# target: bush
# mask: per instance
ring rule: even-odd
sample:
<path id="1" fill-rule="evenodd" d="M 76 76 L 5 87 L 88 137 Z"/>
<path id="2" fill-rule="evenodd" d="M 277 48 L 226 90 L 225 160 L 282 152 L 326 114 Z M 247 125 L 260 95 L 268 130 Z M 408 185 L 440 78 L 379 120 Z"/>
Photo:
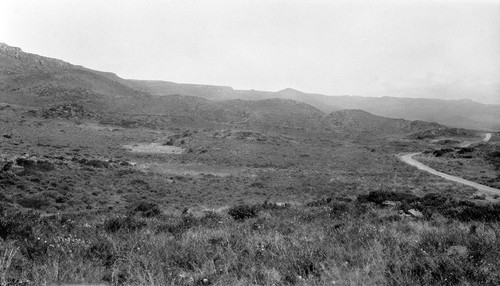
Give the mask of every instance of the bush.
<path id="1" fill-rule="evenodd" d="M 327 199 L 323 199 L 307 203 L 306 205 L 310 207 L 316 207 L 330 204 L 332 202 L 332 198 L 325 198 Z"/>
<path id="2" fill-rule="evenodd" d="M 104 228 L 107 232 L 114 233 L 120 231 L 132 232 L 140 229 L 146 226 L 146 223 L 135 218 L 131 216 L 128 216 L 124 217 L 115 217 L 108 220 L 104 222 Z"/>
<path id="3" fill-rule="evenodd" d="M 51 205 L 51 202 L 47 199 L 40 196 L 34 196 L 32 197 L 22 198 L 18 200 L 17 201 L 18 204 L 26 208 L 37 209 L 41 209 L 47 206 Z"/>
<path id="4" fill-rule="evenodd" d="M 381 205 L 386 201 L 400 201 L 406 203 L 410 203 L 414 202 L 418 198 L 415 194 L 399 192 L 385 191 L 371 191 L 368 195 L 364 195 L 358 196 L 358 201 L 363 202 L 372 202 Z"/>
<path id="5" fill-rule="evenodd" d="M 449 229 L 446 233 L 434 231 L 423 233 L 420 240 L 415 247 L 409 247 L 402 261 L 395 263 L 391 260 L 388 261 L 386 275 L 390 286 L 391 285 L 499 285 L 500 279 L 500 275 L 496 274 L 492 269 L 498 269 L 498 265 L 497 261 L 499 248 L 496 241 L 492 241 L 484 237 L 468 235 L 462 232 Z M 458 248 L 462 251 L 453 251 Z"/>
<path id="6" fill-rule="evenodd" d="M 47 161 L 40 160 L 38 161 L 31 160 L 23 158 L 19 158 L 17 159 L 16 160 L 16 164 L 19 166 L 23 167 L 25 172 L 34 172 L 38 171 L 47 172 L 54 170 L 55 168 L 53 164 Z"/>
<path id="7" fill-rule="evenodd" d="M 165 230 L 169 232 L 173 235 L 178 238 L 184 233 L 188 230 L 200 224 L 199 220 L 192 216 L 188 215 L 189 216 L 183 216 L 181 221 L 175 224 L 171 225 L 161 226 L 157 229 L 157 233 L 159 233 L 165 231 Z"/>
<path id="8" fill-rule="evenodd" d="M 33 226 L 38 223 L 40 217 L 37 213 L 33 212 L 18 212 L 20 213 L 15 213 L 5 216 L 0 216 L 0 238 L 5 239 L 20 239 L 18 240 L 33 239 Z"/>
<path id="9" fill-rule="evenodd" d="M 79 163 L 86 166 L 97 168 L 107 168 L 109 167 L 109 163 L 108 162 L 95 159 L 91 159 L 81 158 L 83 159 L 79 159 L 78 162 Z"/>
<path id="10" fill-rule="evenodd" d="M 438 149 L 433 151 L 433 155 L 437 157 L 440 157 L 447 153 L 453 152 L 453 149 L 447 148 L 443 148 L 445 149 Z"/>
<path id="11" fill-rule="evenodd" d="M 50 200 L 41 196 L 33 196 L 31 197 L 22 198 L 18 200 L 17 199 L 17 203 L 23 207 L 31 209 L 36 209 L 38 210 L 51 205 L 52 204 Z"/>
<path id="12" fill-rule="evenodd" d="M 463 221 L 467 222 L 472 221 L 495 222 L 500 221 L 500 204 L 481 205 L 463 201 L 459 201 L 446 205 L 440 209 L 443 215 Z"/>
<path id="13" fill-rule="evenodd" d="M 113 246 L 109 241 L 105 240 L 98 240 L 93 242 L 87 250 L 85 256 L 87 259 L 100 261 L 106 268 L 110 268 L 114 264 L 117 259 L 117 255 L 115 250 L 114 250 Z"/>
<path id="14" fill-rule="evenodd" d="M 147 202 L 142 202 L 138 204 L 137 204 L 133 210 L 132 212 L 141 214 L 144 217 L 154 217 L 159 215 L 162 213 L 158 205 L 159 204 Z"/>
<path id="15" fill-rule="evenodd" d="M 253 218 L 257 216 L 259 211 L 257 206 L 252 206 L 244 204 L 242 205 L 235 206 L 229 209 L 228 214 L 238 221 L 244 221 L 244 220 L 249 218 Z"/>
<path id="16" fill-rule="evenodd" d="M 346 214 L 350 212 L 350 206 L 348 203 L 342 202 L 335 202 L 337 201 L 333 202 L 328 206 L 330 206 L 332 215 L 337 216 L 345 215 Z"/>

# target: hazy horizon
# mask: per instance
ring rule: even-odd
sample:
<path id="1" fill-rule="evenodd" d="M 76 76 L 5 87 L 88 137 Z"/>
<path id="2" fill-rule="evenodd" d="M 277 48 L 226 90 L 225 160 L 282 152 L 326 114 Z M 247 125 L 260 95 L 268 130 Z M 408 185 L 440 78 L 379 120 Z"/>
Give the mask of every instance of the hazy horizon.
<path id="1" fill-rule="evenodd" d="M 276 91 L 291 87 L 304 92 L 331 95 L 386 96 L 452 99 L 470 99 L 481 103 L 500 104 L 500 1 L 309 1 L 192 1 L 53 1 L 16 1 L 6 0 L 0 11 L 0 41 L 28 52 L 59 59 L 93 69 L 115 73 L 124 78 L 228 86 L 238 89 Z"/>

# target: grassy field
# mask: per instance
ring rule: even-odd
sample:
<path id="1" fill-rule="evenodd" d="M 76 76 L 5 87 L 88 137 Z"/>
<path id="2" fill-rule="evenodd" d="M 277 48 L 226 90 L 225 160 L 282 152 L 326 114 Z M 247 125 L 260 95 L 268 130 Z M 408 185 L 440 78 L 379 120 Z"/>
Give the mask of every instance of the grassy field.
<path id="1" fill-rule="evenodd" d="M 439 148 L 428 152 L 418 157 L 418 160 L 437 170 L 483 184 L 489 186 L 500 189 L 500 145 L 496 140 L 492 142 L 477 144 L 464 148 Z"/>
<path id="2" fill-rule="evenodd" d="M 359 134 L 350 137 L 331 131 L 271 126 L 252 126 L 248 129 L 236 124 L 193 126 L 171 123 L 161 124 L 146 116 L 133 124 L 122 118 L 107 124 L 100 119 L 67 118 L 63 115 L 48 117 L 22 107 L 2 107 L 0 116 L 0 285 L 59 285 L 63 283 L 107 283 L 115 285 L 499 285 L 500 206 L 473 199 L 474 190 L 424 173 L 399 161 L 395 154 L 434 148 L 429 142 L 397 136 L 368 138 Z M 184 150 L 181 154 L 132 152 L 124 145 L 151 144 Z"/>
<path id="3" fill-rule="evenodd" d="M 188 212 L 176 215 L 161 215 L 155 204 L 138 204 L 128 215 L 98 216 L 58 216 L 42 218 L 34 212 L 21 213 L 4 216 L 0 221 L 3 241 L 0 250 L 3 255 L 0 276 L 7 285 L 55 285 L 62 282 L 91 282 L 107 281 L 116 285 L 498 285 L 500 281 L 499 263 L 500 207 L 484 206 L 449 199 L 443 196 L 430 194 L 422 198 L 398 192 L 373 192 L 354 201 L 347 199 L 327 199 L 299 206 L 270 204 L 238 205 L 223 213 L 211 212 L 195 215 Z M 383 202 L 390 199 L 395 202 L 395 206 L 384 206 Z"/>

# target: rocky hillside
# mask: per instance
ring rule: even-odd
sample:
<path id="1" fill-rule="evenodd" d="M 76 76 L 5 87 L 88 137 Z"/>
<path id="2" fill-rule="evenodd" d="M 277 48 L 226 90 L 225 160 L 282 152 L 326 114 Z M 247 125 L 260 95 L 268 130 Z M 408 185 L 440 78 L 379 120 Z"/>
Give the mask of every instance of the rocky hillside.
<path id="1" fill-rule="evenodd" d="M 230 110 L 239 114 L 238 123 L 243 124 L 260 124 L 277 126 L 289 128 L 298 128 L 317 129 L 324 125 L 324 118 L 325 114 L 321 111 L 307 104 L 293 100 L 279 99 L 267 99 L 258 101 L 238 100 L 232 100 L 220 101 L 218 104 L 226 110 Z"/>
<path id="2" fill-rule="evenodd" d="M 56 59 L 45 57 L 23 52 L 19 47 L 12 47 L 3 43 L 0 43 L 0 75 L 11 74 L 28 73 L 51 72 L 66 70 L 73 67 L 73 65 L 63 61 Z"/>
<path id="3" fill-rule="evenodd" d="M 378 116 L 362 110 L 356 109 L 344 110 L 333 112 L 326 117 L 326 121 L 336 129 L 345 133 L 363 133 L 367 135 L 375 136 L 397 134 L 406 134 L 426 130 L 445 128 L 445 126 L 435 123 L 420 121 L 411 121 L 403 119 L 397 119 Z"/>
<path id="4" fill-rule="evenodd" d="M 187 95 L 190 85 L 171 85 L 184 87 L 175 89 L 174 93 L 162 96 L 152 95 L 146 90 L 142 90 L 132 82 L 123 79 L 112 73 L 96 71 L 79 66 L 72 65 L 63 61 L 23 52 L 21 49 L 2 44 L 0 48 L 0 102 L 29 106 L 51 111 L 43 114 L 50 117 L 73 118 L 75 114 L 81 114 L 67 106 L 77 106 L 84 111 L 86 117 L 98 117 L 107 122 L 123 122 L 123 117 L 137 125 L 146 124 L 156 126 L 174 123 L 191 124 L 222 123 L 227 124 L 243 122 L 259 125 L 287 126 L 293 128 L 311 128 L 318 124 L 313 120 L 319 120 L 325 115 L 320 111 L 307 104 L 289 100 L 268 99 L 261 101 L 230 100 L 226 101 L 214 101 L 201 97 Z M 191 85 L 207 94 L 209 93 L 218 94 L 230 88 Z"/>
<path id="5" fill-rule="evenodd" d="M 317 94 L 310 94 L 292 89 L 285 89 L 278 92 L 272 92 L 235 90 L 229 87 L 174 83 L 170 82 L 129 80 L 123 79 L 112 73 L 97 71 L 58 60 L 24 52 L 18 48 L 0 44 L 0 102 L 36 107 L 49 108 L 71 104 L 77 104 L 92 114 L 104 115 L 113 114 L 125 114 L 129 116 L 163 116 L 164 118 L 156 122 L 212 122 L 228 124 L 241 124 L 265 126 L 269 125 L 290 128 L 331 130 L 332 128 L 345 131 L 387 134 L 400 134 L 421 131 L 433 128 L 426 123 L 411 122 L 406 120 L 421 120 L 438 122 L 455 126 L 476 127 L 482 129 L 500 127 L 500 106 L 489 106 L 467 101 L 441 101 L 426 99 L 382 98 L 372 98 L 345 96 L 333 97 Z M 335 112 L 341 109 L 362 109 L 374 114 L 356 110 Z M 373 114 L 406 119 L 394 120 Z"/>
<path id="6" fill-rule="evenodd" d="M 10 103 L 32 106 L 43 106 L 63 103 L 80 102 L 90 105 L 102 107 L 112 106 L 112 100 L 123 98 L 135 98 L 145 94 L 120 82 L 100 75 L 91 70 L 70 64 L 60 60 L 23 52 L 21 49 L 4 44 L 0 44 L 0 101 Z"/>
<path id="7" fill-rule="evenodd" d="M 350 96 L 329 96 L 320 94 L 308 93 L 289 88 L 276 92 L 249 90 L 235 90 L 229 87 L 183 84 L 159 81 L 144 81 L 134 80 L 129 82 L 133 87 L 157 95 L 182 94 L 202 97 L 210 99 L 226 100 L 231 99 L 260 100 L 273 98 L 290 99 L 306 103 L 317 108 L 325 113 L 329 113 L 344 109 L 361 109 L 380 116 L 437 122 L 448 126 L 464 128 L 477 129 L 500 130 L 500 105 L 490 105 L 482 104 L 468 100 L 444 100 L 420 98 L 376 97 Z"/>

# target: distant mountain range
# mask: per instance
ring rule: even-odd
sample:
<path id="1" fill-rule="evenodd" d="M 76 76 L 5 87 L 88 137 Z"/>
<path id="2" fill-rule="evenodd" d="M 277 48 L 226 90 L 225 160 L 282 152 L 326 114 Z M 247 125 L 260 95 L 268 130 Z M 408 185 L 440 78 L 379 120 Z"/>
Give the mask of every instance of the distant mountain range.
<path id="1" fill-rule="evenodd" d="M 395 118 L 401 118 L 409 120 L 419 120 L 437 122 L 452 127 L 491 130 L 500 130 L 500 105 L 490 105 L 478 103 L 470 100 L 445 100 L 421 98 L 377 97 L 349 96 L 330 96 L 303 92 L 289 88 L 276 92 L 249 90 L 235 90 L 230 87 L 187 84 L 182 84 L 164 81 L 150 81 L 130 80 L 135 88 L 155 95 L 182 94 L 202 97 L 213 100 L 241 99 L 250 100 L 259 100 L 271 98 L 291 99 L 311 105 L 326 113 L 346 109 L 361 109 L 377 115 Z"/>
<path id="2" fill-rule="evenodd" d="M 453 127 L 486 130 L 500 130 L 500 105 L 486 105 L 467 100 L 442 100 L 419 98 L 336 96 L 306 93 L 292 89 L 286 89 L 276 92 L 249 90 L 236 90 L 230 87 L 175 83 L 164 81 L 151 81 L 123 79 L 112 73 L 93 70 L 59 60 L 23 52 L 21 49 L 0 43 L 0 102 L 39 107 L 77 102 L 91 109 L 114 113 L 181 116 L 190 120 L 205 120 L 246 125 L 253 124 L 272 124 L 289 127 L 319 128 L 321 129 L 333 127 L 339 130 L 355 129 L 388 133 L 399 131 L 417 131 L 423 128 L 438 128 L 438 125 L 414 123 L 406 120 L 430 121 Z M 395 120 L 383 117 L 402 118 Z M 349 111 L 337 112 L 348 108 Z"/>

